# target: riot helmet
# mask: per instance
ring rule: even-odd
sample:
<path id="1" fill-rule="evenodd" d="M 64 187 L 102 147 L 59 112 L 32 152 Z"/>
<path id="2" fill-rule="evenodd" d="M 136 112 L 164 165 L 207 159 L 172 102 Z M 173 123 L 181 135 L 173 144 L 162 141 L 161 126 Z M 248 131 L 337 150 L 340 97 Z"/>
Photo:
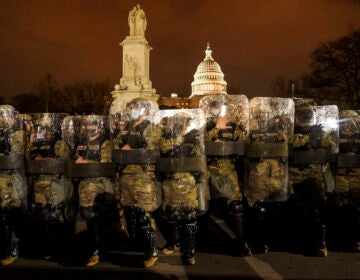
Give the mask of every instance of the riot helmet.
<path id="1" fill-rule="evenodd" d="M 342 110 L 339 115 L 341 120 L 340 121 L 339 125 L 342 131 L 348 134 L 351 134 L 358 133 L 360 127 L 359 126 L 359 114 L 354 110 Z"/>
<path id="2" fill-rule="evenodd" d="M 212 117 L 216 117 L 220 116 L 221 117 L 225 116 L 227 109 L 228 104 L 226 100 L 215 100 L 210 103 L 210 113 Z"/>
<path id="3" fill-rule="evenodd" d="M 130 111 L 131 119 L 135 121 L 139 119 L 140 117 L 148 115 L 149 111 L 151 105 L 150 105 L 149 101 L 143 98 L 136 98 L 127 103 L 127 109 Z"/>
<path id="4" fill-rule="evenodd" d="M 180 112 L 175 114 L 172 116 L 172 128 L 175 135 L 177 135 L 185 131 L 188 127 L 192 119 L 192 116 L 188 113 L 184 112 Z"/>
<path id="5" fill-rule="evenodd" d="M 45 139 L 45 140 L 50 137 L 51 139 L 52 135 L 52 125 L 53 125 L 51 117 L 49 115 L 45 115 L 43 116 L 37 120 L 36 120 L 34 125 L 36 134 L 37 134 L 37 139 Z"/>
<path id="6" fill-rule="evenodd" d="M 27 132 L 31 132 L 33 128 L 33 122 L 32 117 L 28 114 L 21 114 L 21 118 L 25 127 L 25 128 Z"/>
<path id="7" fill-rule="evenodd" d="M 307 128 L 305 127 L 310 127 L 316 124 L 316 118 L 315 109 L 313 105 L 309 104 L 307 104 L 300 106 L 296 107 L 295 114 L 295 126 L 300 127 Z"/>
<path id="8" fill-rule="evenodd" d="M 0 105 L 0 128 L 6 128 L 13 125 L 16 121 L 15 119 L 17 114 L 17 112 L 13 106 L 9 105 Z"/>
<path id="9" fill-rule="evenodd" d="M 85 132 L 88 137 L 93 137 L 97 135 L 102 129 L 102 119 L 100 120 L 98 116 L 94 115 L 87 115 L 89 116 L 84 116 L 82 121 Z"/>

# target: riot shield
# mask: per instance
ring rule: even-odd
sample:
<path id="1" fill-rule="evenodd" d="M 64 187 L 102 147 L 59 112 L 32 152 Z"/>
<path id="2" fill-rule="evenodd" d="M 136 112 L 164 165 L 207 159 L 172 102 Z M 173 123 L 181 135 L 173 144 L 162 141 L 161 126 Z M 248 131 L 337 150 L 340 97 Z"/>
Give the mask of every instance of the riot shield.
<path id="1" fill-rule="evenodd" d="M 1 105 L 0 108 L 0 208 L 4 210 L 5 209 L 17 208 L 26 206 L 27 189 L 26 180 L 24 174 L 24 157 L 25 137 L 25 133 L 21 116 L 15 109 L 15 108 L 9 105 Z"/>
<path id="2" fill-rule="evenodd" d="M 92 207 L 97 203 L 107 203 L 107 199 L 112 200 L 114 191 L 113 188 L 113 182 L 114 168 L 112 162 L 112 148 L 110 138 L 109 120 L 108 116 L 98 115 L 84 115 L 80 116 L 69 116 L 64 118 L 62 133 L 64 140 L 70 148 L 70 160 L 64 165 L 64 174 L 72 181 L 78 192 L 79 198 L 79 205 L 84 208 L 88 207 Z"/>
<path id="3" fill-rule="evenodd" d="M 72 186 L 70 181 L 63 176 L 65 161 L 69 159 L 70 155 L 70 150 L 68 146 L 62 139 L 62 122 L 67 114 L 63 113 L 35 113 L 28 115 L 31 121 L 27 120 L 28 126 L 26 153 L 25 170 L 31 184 L 32 196 L 32 211 L 36 211 L 32 214 L 38 214 L 41 216 L 43 212 L 42 208 L 47 207 L 53 209 L 62 208 L 65 201 L 69 200 L 72 194 Z"/>
<path id="4" fill-rule="evenodd" d="M 334 164 L 338 150 L 338 139 L 339 135 L 338 124 L 338 108 L 334 105 L 317 106 L 313 103 L 300 100 L 296 100 L 295 107 L 295 132 L 292 144 L 293 149 L 291 165 L 289 172 L 291 176 L 291 186 L 303 184 L 305 180 L 316 180 L 309 184 L 320 193 L 314 196 L 325 198 L 325 187 L 327 192 L 333 192 L 335 185 L 334 179 L 331 168 L 330 163 Z"/>
<path id="5" fill-rule="evenodd" d="M 244 156 L 245 152 L 245 147 L 248 135 L 249 123 L 249 108 L 247 96 L 242 95 L 216 95 L 212 96 L 205 96 L 200 100 L 199 107 L 204 111 L 206 119 L 206 139 L 205 143 L 206 147 L 207 163 L 210 188 L 212 199 L 221 198 L 242 200 L 242 194 L 240 189 L 239 182 L 237 166 L 240 166 L 240 156 Z"/>
<path id="6" fill-rule="evenodd" d="M 163 195 L 160 211 L 167 219 L 188 219 L 207 212 L 209 194 L 206 177 L 206 159 L 204 139 L 205 125 L 205 118 L 202 109 L 182 109 L 180 110 L 164 110 L 157 112 L 156 121 L 161 128 L 160 145 L 160 157 L 157 168 L 160 178 Z"/>
<path id="7" fill-rule="evenodd" d="M 357 201 L 356 206 L 360 201 L 360 119 L 359 112 L 354 110 L 344 110 L 340 111 L 339 126 L 339 153 L 337 157 L 337 167 L 336 180 L 335 193 L 338 200 L 342 201 L 342 205 L 346 201 L 350 201 L 352 200 Z"/>
<path id="8" fill-rule="evenodd" d="M 292 100 L 288 98 L 260 97 L 255 97 L 249 101 L 249 143 L 246 149 L 246 157 L 248 161 L 247 174 L 247 179 L 245 187 L 245 195 L 250 205 L 256 202 L 270 202 L 283 201 L 287 200 L 290 194 L 288 188 L 288 144 L 293 135 L 294 111 L 294 104 Z"/>
<path id="9" fill-rule="evenodd" d="M 115 185 L 117 198 L 123 207 L 132 207 L 139 208 L 146 211 L 154 211 L 160 206 L 161 198 L 161 189 L 156 179 L 155 170 L 155 166 L 159 157 L 159 128 L 154 122 L 155 114 L 159 111 L 157 103 L 141 98 L 135 98 L 126 104 L 126 106 L 121 106 L 122 110 L 111 115 L 111 140 L 113 144 L 113 160 L 116 166 L 117 172 Z"/>

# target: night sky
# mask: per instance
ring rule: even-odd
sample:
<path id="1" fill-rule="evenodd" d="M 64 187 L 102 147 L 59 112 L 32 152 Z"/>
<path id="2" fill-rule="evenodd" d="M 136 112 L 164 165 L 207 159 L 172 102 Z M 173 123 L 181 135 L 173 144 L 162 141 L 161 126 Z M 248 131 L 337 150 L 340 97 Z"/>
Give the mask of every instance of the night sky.
<path id="1" fill-rule="evenodd" d="M 29 92 L 46 73 L 52 73 L 60 86 L 78 80 L 101 81 L 109 77 L 112 85 L 118 84 L 122 74 L 122 48 L 118 45 L 129 34 L 128 13 L 138 2 L 146 13 L 148 23 L 145 36 L 153 49 L 150 53 L 150 78 L 154 87 L 161 96 L 169 96 L 173 91 L 184 97 L 191 95 L 191 83 L 198 64 L 204 59 L 207 41 L 211 44 L 214 58 L 221 66 L 228 84 L 228 94 L 245 94 L 249 97 L 269 95 L 271 83 L 276 76 L 293 79 L 298 77 L 308 70 L 310 52 L 322 42 L 335 39 L 348 33 L 350 23 L 355 27 L 360 27 L 360 1 L 340 0 L 258 0 L 180 0 L 145 0 L 141 1 L 119 0 L 43 0 L 34 1 L 0 0 L 0 95 L 9 96 Z"/>

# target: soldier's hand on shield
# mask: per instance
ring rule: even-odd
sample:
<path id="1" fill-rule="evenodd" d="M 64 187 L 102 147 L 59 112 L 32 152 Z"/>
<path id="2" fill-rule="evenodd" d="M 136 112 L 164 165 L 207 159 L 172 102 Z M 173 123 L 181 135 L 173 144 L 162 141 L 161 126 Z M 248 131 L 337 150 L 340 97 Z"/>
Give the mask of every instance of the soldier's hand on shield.
<path id="1" fill-rule="evenodd" d="M 229 122 L 228 118 L 224 117 L 220 117 L 217 119 L 216 128 L 219 129 L 223 129 L 232 128 L 232 127 L 227 125 L 228 121 Z"/>
<path id="2" fill-rule="evenodd" d="M 87 163 L 88 161 L 84 159 L 82 159 L 84 158 L 80 156 L 76 159 L 75 163 Z"/>
<path id="3" fill-rule="evenodd" d="M 125 150 L 131 150 L 132 148 L 127 144 L 125 145 L 120 149 Z"/>
<path id="4" fill-rule="evenodd" d="M 36 160 L 45 160 L 48 159 L 43 157 L 39 154 L 36 154 L 38 155 L 33 159 Z"/>

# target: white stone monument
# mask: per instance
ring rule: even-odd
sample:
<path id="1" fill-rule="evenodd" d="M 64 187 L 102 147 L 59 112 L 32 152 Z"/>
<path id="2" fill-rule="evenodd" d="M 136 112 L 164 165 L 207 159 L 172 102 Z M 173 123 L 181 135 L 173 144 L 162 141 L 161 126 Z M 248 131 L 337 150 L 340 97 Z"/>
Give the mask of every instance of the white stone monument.
<path id="1" fill-rule="evenodd" d="M 145 32 L 147 25 L 146 16 L 144 11 L 138 3 L 129 13 L 128 20 L 130 31 L 130 35 L 126 37 L 124 41 L 119 44 L 123 47 L 123 75 L 119 82 L 121 83 L 115 85 L 114 89 L 111 93 L 113 98 L 112 104 L 110 108 L 110 113 L 115 113 L 121 110 L 126 103 L 135 98 L 142 97 L 155 102 L 158 100 L 159 96 L 154 88 L 152 88 L 152 83 L 149 77 L 149 54 L 151 49 L 152 49 L 145 38 Z"/>

